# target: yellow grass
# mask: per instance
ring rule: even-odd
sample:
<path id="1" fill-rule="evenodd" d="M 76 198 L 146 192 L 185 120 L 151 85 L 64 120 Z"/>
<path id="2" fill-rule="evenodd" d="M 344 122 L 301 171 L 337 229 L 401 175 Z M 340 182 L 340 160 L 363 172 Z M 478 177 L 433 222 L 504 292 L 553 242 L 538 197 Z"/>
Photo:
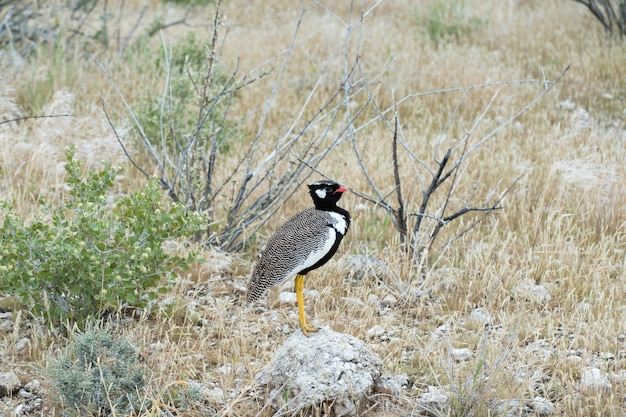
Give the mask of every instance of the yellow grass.
<path id="1" fill-rule="evenodd" d="M 551 400 L 560 416 L 622 416 L 626 411 L 626 344 L 626 182 L 625 85 L 626 51 L 623 42 L 609 41 L 588 11 L 573 1 L 461 1 L 460 23 L 483 19 L 473 31 L 434 42 L 428 37 L 425 21 L 439 1 L 384 1 L 350 33 L 349 61 L 360 55 L 360 77 L 378 77 L 370 92 L 383 109 L 408 94 L 511 80 L 556 79 L 569 64 L 567 75 L 538 104 L 471 154 L 450 204 L 458 209 L 476 188 L 475 206 L 496 197 L 519 178 L 498 211 L 448 246 L 444 244 L 479 217 L 471 214 L 445 228 L 432 250 L 425 277 L 408 267 L 387 212 L 349 193 L 340 203 L 353 214 L 353 225 L 334 261 L 309 275 L 305 286 L 320 293 L 306 298 L 308 321 L 362 338 L 382 357 L 386 374 L 407 374 L 410 384 L 400 397 L 377 397 L 370 415 L 405 415 L 413 411 L 419 395 L 430 385 L 461 388 L 479 367 L 482 379 L 465 387 L 476 392 L 454 395 L 458 406 L 441 415 L 457 415 L 467 403 L 477 415 L 487 415 L 489 401 L 541 397 Z M 205 265 L 193 267 L 170 292 L 180 307 L 169 313 L 154 311 L 126 324 L 121 331 L 131 333 L 154 377 L 150 384 L 161 388 L 180 379 L 223 390 L 224 398 L 210 400 L 220 415 L 254 416 L 262 409 L 266 393 L 253 391 L 255 375 L 297 326 L 296 307 L 279 303 L 279 291 L 291 291 L 291 284 L 270 291 L 266 301 L 251 307 L 244 304 L 244 291 L 256 254 L 276 226 L 311 203 L 304 187 L 276 213 L 256 237 L 252 253 L 225 255 L 211 249 L 204 250 Z M 121 110 L 120 98 L 90 57 L 42 45 L 18 66 L 3 58 L 0 86 L 0 121 L 28 115 L 69 114 L 73 116 L 0 124 L 0 190 L 26 216 L 34 212 L 39 196 L 58 197 L 63 190 L 63 149 L 73 143 L 87 168 L 98 166 L 102 160 L 128 167 L 117 191 L 126 192 L 144 183 L 139 174 L 128 164 L 102 112 L 101 99 Z M 308 111 L 311 115 L 328 95 L 337 90 L 344 76 L 346 22 L 356 23 L 366 2 L 328 2 L 327 9 L 315 4 L 284 1 L 258 3 L 236 0 L 224 5 L 222 64 L 244 75 L 271 59 L 262 69 L 274 71 L 239 94 L 234 117 L 258 111 L 244 126 L 252 141 L 283 59 L 275 56 L 288 48 L 301 13 L 302 21 L 294 48 L 266 121 L 262 139 L 266 153 L 294 119 L 322 71 L 326 75 Z M 488 87 L 469 91 L 440 146 L 438 158 L 465 135 L 498 91 L 498 96 L 470 139 L 470 146 L 530 102 L 542 90 L 541 82 Z M 414 154 L 430 165 L 439 136 L 463 95 L 463 91 L 412 98 L 398 107 L 403 139 Z M 21 325 L 0 333 L 0 370 L 10 367 L 25 378 L 45 378 L 45 356 L 64 342 Z M 379 120 L 355 135 L 367 170 L 384 195 L 393 191 L 391 145 L 392 131 Z M 164 74 L 137 72 L 115 52 L 115 44 L 106 52 L 95 41 L 89 50 L 105 64 L 129 103 L 163 92 Z M 317 169 L 355 190 L 373 196 L 348 139 L 335 148 Z M 340 258 L 355 253 L 373 254 L 383 260 L 395 278 L 384 284 L 370 276 L 356 285 L 343 277 Z M 137 34 L 159 15 L 168 23 L 184 15 L 185 7 L 137 0 L 128 2 L 120 33 L 129 33 L 144 6 L 148 8 Z M 176 25 L 163 31 L 164 42 L 173 44 L 191 31 L 208 45 L 214 6 L 196 7 L 188 19 L 192 26 Z M 403 195 L 414 212 L 423 194 L 419 179 L 428 182 L 427 173 L 401 150 Z M 591 365 L 601 368 L 613 385 L 605 392 L 579 392 L 581 373 Z M 550 300 L 533 300 L 518 294 L 521 285 L 541 285 L 550 291 Z M 466 319 L 479 306 L 494 318 L 490 330 Z M 381 314 L 367 302 L 393 294 L 399 302 Z M 58 413 L 59 403 L 52 393 L 45 394 L 43 416 Z M 452 348 L 471 348 L 473 357 L 463 362 L 450 361 Z M 13 352 L 9 346 L 24 335 L 32 340 L 29 352 Z M 386 329 L 386 337 L 367 337 L 374 325 Z M 148 42 L 156 54 L 162 53 L 158 34 Z M 449 330 L 438 339 L 432 333 L 445 323 Z M 362 121 L 377 115 L 370 106 Z M 366 102 L 363 95 L 355 99 L 355 107 Z M 387 201 L 396 206 L 395 194 Z"/>

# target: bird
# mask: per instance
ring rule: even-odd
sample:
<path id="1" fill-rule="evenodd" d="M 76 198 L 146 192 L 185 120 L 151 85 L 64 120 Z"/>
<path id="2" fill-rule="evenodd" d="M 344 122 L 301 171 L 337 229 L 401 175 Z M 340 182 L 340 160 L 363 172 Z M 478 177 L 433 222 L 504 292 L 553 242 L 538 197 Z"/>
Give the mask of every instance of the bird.
<path id="1" fill-rule="evenodd" d="M 309 192 L 313 200 L 314 206 L 295 215 L 279 227 L 269 240 L 253 269 L 247 292 L 248 304 L 257 300 L 269 289 L 294 276 L 300 327 L 304 335 L 308 337 L 310 332 L 317 332 L 319 328 L 309 326 L 306 321 L 303 296 L 304 280 L 307 273 L 320 267 L 329 261 L 336 252 L 350 225 L 350 215 L 348 211 L 338 206 L 337 203 L 347 188 L 333 181 L 321 180 L 308 185 Z"/>

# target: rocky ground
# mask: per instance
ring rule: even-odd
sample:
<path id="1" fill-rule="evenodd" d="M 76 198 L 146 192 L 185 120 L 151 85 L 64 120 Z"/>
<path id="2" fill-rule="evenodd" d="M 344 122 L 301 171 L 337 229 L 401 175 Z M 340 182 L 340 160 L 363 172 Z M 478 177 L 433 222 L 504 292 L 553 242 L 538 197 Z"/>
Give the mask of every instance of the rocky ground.
<path id="1" fill-rule="evenodd" d="M 610 392 L 614 383 L 622 384 L 626 376 L 623 371 L 606 373 L 607 363 L 621 363 L 626 357 L 626 351 L 590 353 L 584 349 L 559 352 L 553 338 L 538 339 L 519 348 L 508 346 L 487 367 L 510 367 L 507 356 L 522 355 L 529 358 L 525 364 L 513 365 L 520 381 L 533 381 L 533 397 L 497 398 L 480 392 L 481 381 L 466 380 L 458 385 L 437 383 L 410 370 L 419 355 L 428 357 L 435 350 L 443 351 L 452 368 L 480 363 L 476 358 L 486 357 L 486 346 L 510 338 L 510 332 L 498 323 L 496 317 L 483 308 L 477 308 L 455 321 L 449 321 L 426 332 L 411 327 L 399 318 L 408 311 L 392 293 L 382 297 L 372 294 L 365 299 L 345 296 L 340 302 L 353 308 L 372 310 L 378 322 L 356 337 L 324 327 L 307 339 L 298 329 L 294 316 L 294 294 L 286 284 L 274 297 L 280 306 L 267 309 L 264 303 L 254 309 L 282 342 L 268 345 L 258 364 L 253 382 L 246 380 L 247 368 L 235 368 L 235 363 L 218 363 L 212 377 L 194 380 L 202 386 L 204 399 L 195 409 L 202 415 L 226 413 L 238 412 L 237 398 L 248 406 L 256 403 L 257 411 L 243 415 L 280 415 L 313 408 L 338 415 L 456 415 L 455 407 L 477 407 L 473 402 L 487 400 L 481 409 L 500 416 L 549 416 L 563 414 L 558 399 L 560 394 L 553 392 L 553 378 L 543 366 L 533 367 L 531 363 L 544 363 L 551 358 L 560 357 L 582 370 L 574 388 L 581 395 Z M 61 405 L 45 369 L 46 358 L 63 339 L 58 337 L 59 330 L 49 332 L 40 319 L 24 318 L 25 313 L 6 311 L 0 313 L 0 330 L 3 336 L 0 354 L 0 416 L 61 415 Z M 232 298 L 241 294 L 246 277 L 241 276 L 231 282 L 232 291 L 222 297 L 198 296 L 206 291 L 190 285 L 183 305 L 186 315 L 211 310 L 215 315 L 217 305 L 230 305 Z M 336 265 L 345 271 L 345 284 L 384 277 L 384 263 L 375 256 L 344 256 Z M 513 291 L 513 297 L 544 306 L 551 299 L 550 288 L 522 281 Z M 477 349 L 455 347 L 451 335 L 463 332 L 471 337 L 482 340 Z M 313 305 L 323 296 L 318 290 L 307 290 L 304 297 Z M 489 375 L 477 368 L 474 377 L 488 384 Z M 215 375 L 237 375 L 233 384 L 222 382 Z M 418 347 L 407 342 L 415 332 L 421 333 Z M 201 318 L 194 327 L 211 326 L 207 318 Z M 170 296 L 159 303 L 166 309 L 173 302 Z M 201 352 L 194 352 L 200 362 L 208 358 Z M 127 319 L 128 329 L 142 323 L 131 324 L 137 319 Z M 226 342 L 218 338 L 209 344 L 215 346 Z M 155 347 L 139 346 L 140 351 L 148 352 Z M 224 337 L 235 334 L 227 331 Z M 244 326 L 255 327 L 253 322 Z"/>

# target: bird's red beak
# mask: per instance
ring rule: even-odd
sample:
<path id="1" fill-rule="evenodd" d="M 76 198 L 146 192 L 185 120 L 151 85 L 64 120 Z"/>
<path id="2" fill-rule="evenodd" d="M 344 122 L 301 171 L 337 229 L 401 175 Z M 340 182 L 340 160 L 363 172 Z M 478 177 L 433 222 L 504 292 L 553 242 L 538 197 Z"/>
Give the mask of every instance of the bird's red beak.
<path id="1" fill-rule="evenodd" d="M 346 187 L 342 186 L 341 185 L 338 189 L 333 192 L 333 194 L 340 193 L 342 193 L 348 191 L 348 189 Z"/>

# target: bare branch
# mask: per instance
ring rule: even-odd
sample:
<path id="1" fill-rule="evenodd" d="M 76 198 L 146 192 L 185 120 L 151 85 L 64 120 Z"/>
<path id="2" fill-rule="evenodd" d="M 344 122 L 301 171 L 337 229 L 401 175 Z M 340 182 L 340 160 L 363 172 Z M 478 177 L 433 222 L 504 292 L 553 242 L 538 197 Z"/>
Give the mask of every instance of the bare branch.
<path id="1" fill-rule="evenodd" d="M 450 238 L 446 243 L 441 246 L 439 257 L 430 264 L 434 267 L 444 255 L 448 247 L 455 241 L 459 239 L 467 233 L 473 229 L 479 224 L 482 223 L 489 214 L 491 214 L 491 210 L 483 210 L 486 212 L 481 216 L 479 217 L 462 230 Z M 500 196 L 491 206 L 485 208 L 493 208 L 496 210 L 504 209 L 504 206 L 500 206 L 500 205 L 504 199 L 517 184 L 522 177 L 520 174 L 513 182 L 513 183 L 502 192 Z M 476 211 L 483 211 L 481 210 L 473 210 Z"/>
<path id="2" fill-rule="evenodd" d="M 146 178 L 150 178 L 152 176 L 142 168 L 129 153 L 125 145 L 122 141 L 108 113 L 103 99 L 101 99 L 102 106 L 106 119 L 123 151 L 128 159 L 133 165 L 136 169 L 140 171 Z M 168 191 L 170 197 L 173 201 L 178 202 L 179 200 L 176 194 L 169 184 L 162 178 L 158 179 L 162 187 Z"/>
<path id="3" fill-rule="evenodd" d="M 57 115 L 45 115 L 25 116 L 16 118 L 3 121 L 0 121 L 0 125 L 3 124 L 13 122 L 20 122 L 25 120 L 34 119 L 48 118 L 67 117 L 74 117 L 74 115 L 70 114 L 59 114 Z"/>
<path id="4" fill-rule="evenodd" d="M 421 214 L 426 213 L 426 209 L 429 201 L 434 192 L 442 185 L 441 177 L 446 166 L 450 158 L 451 153 L 453 149 L 448 149 L 441 162 L 438 163 L 438 169 L 435 174 L 432 178 L 429 186 L 423 193 L 422 201 L 418 213 Z M 418 218 L 415 224 L 413 229 L 413 233 L 411 242 L 411 246 L 414 247 L 415 239 L 420 230 L 422 222 L 422 216 L 418 216 Z"/>
<path id="5" fill-rule="evenodd" d="M 148 6 L 144 6 L 134 24 L 128 32 L 124 38 L 124 40 L 121 44 L 120 48 L 120 52 L 123 53 L 127 48 L 131 38 L 138 28 L 140 23 L 148 9 Z M 118 26 L 120 22 L 122 15 L 122 11 L 119 12 L 118 19 Z"/>
<path id="6" fill-rule="evenodd" d="M 150 153 L 158 166 L 162 166 L 162 162 L 144 131 L 132 109 L 119 88 L 111 76 L 105 65 L 98 59 L 95 56 L 91 55 L 91 57 L 105 75 L 121 100 L 127 112 L 132 119 L 134 128 L 136 129 L 143 144 Z"/>
<path id="7" fill-rule="evenodd" d="M 533 100 L 502 123 L 497 127 L 488 133 L 469 149 L 467 153 L 469 154 L 487 140 L 506 127 L 514 121 L 540 101 L 554 86 L 558 84 L 570 68 L 570 65 L 569 64 L 553 82 L 548 82 L 548 87 L 543 89 Z"/>
<path id="8" fill-rule="evenodd" d="M 396 196 L 397 196 L 398 205 L 397 214 L 397 225 L 401 238 L 401 243 L 405 242 L 407 231 L 407 227 L 405 214 L 404 201 L 402 195 L 402 191 L 399 166 L 398 157 L 397 141 L 398 133 L 398 121 L 399 117 L 396 111 L 395 118 L 395 128 L 392 141 L 392 155 Z"/>

